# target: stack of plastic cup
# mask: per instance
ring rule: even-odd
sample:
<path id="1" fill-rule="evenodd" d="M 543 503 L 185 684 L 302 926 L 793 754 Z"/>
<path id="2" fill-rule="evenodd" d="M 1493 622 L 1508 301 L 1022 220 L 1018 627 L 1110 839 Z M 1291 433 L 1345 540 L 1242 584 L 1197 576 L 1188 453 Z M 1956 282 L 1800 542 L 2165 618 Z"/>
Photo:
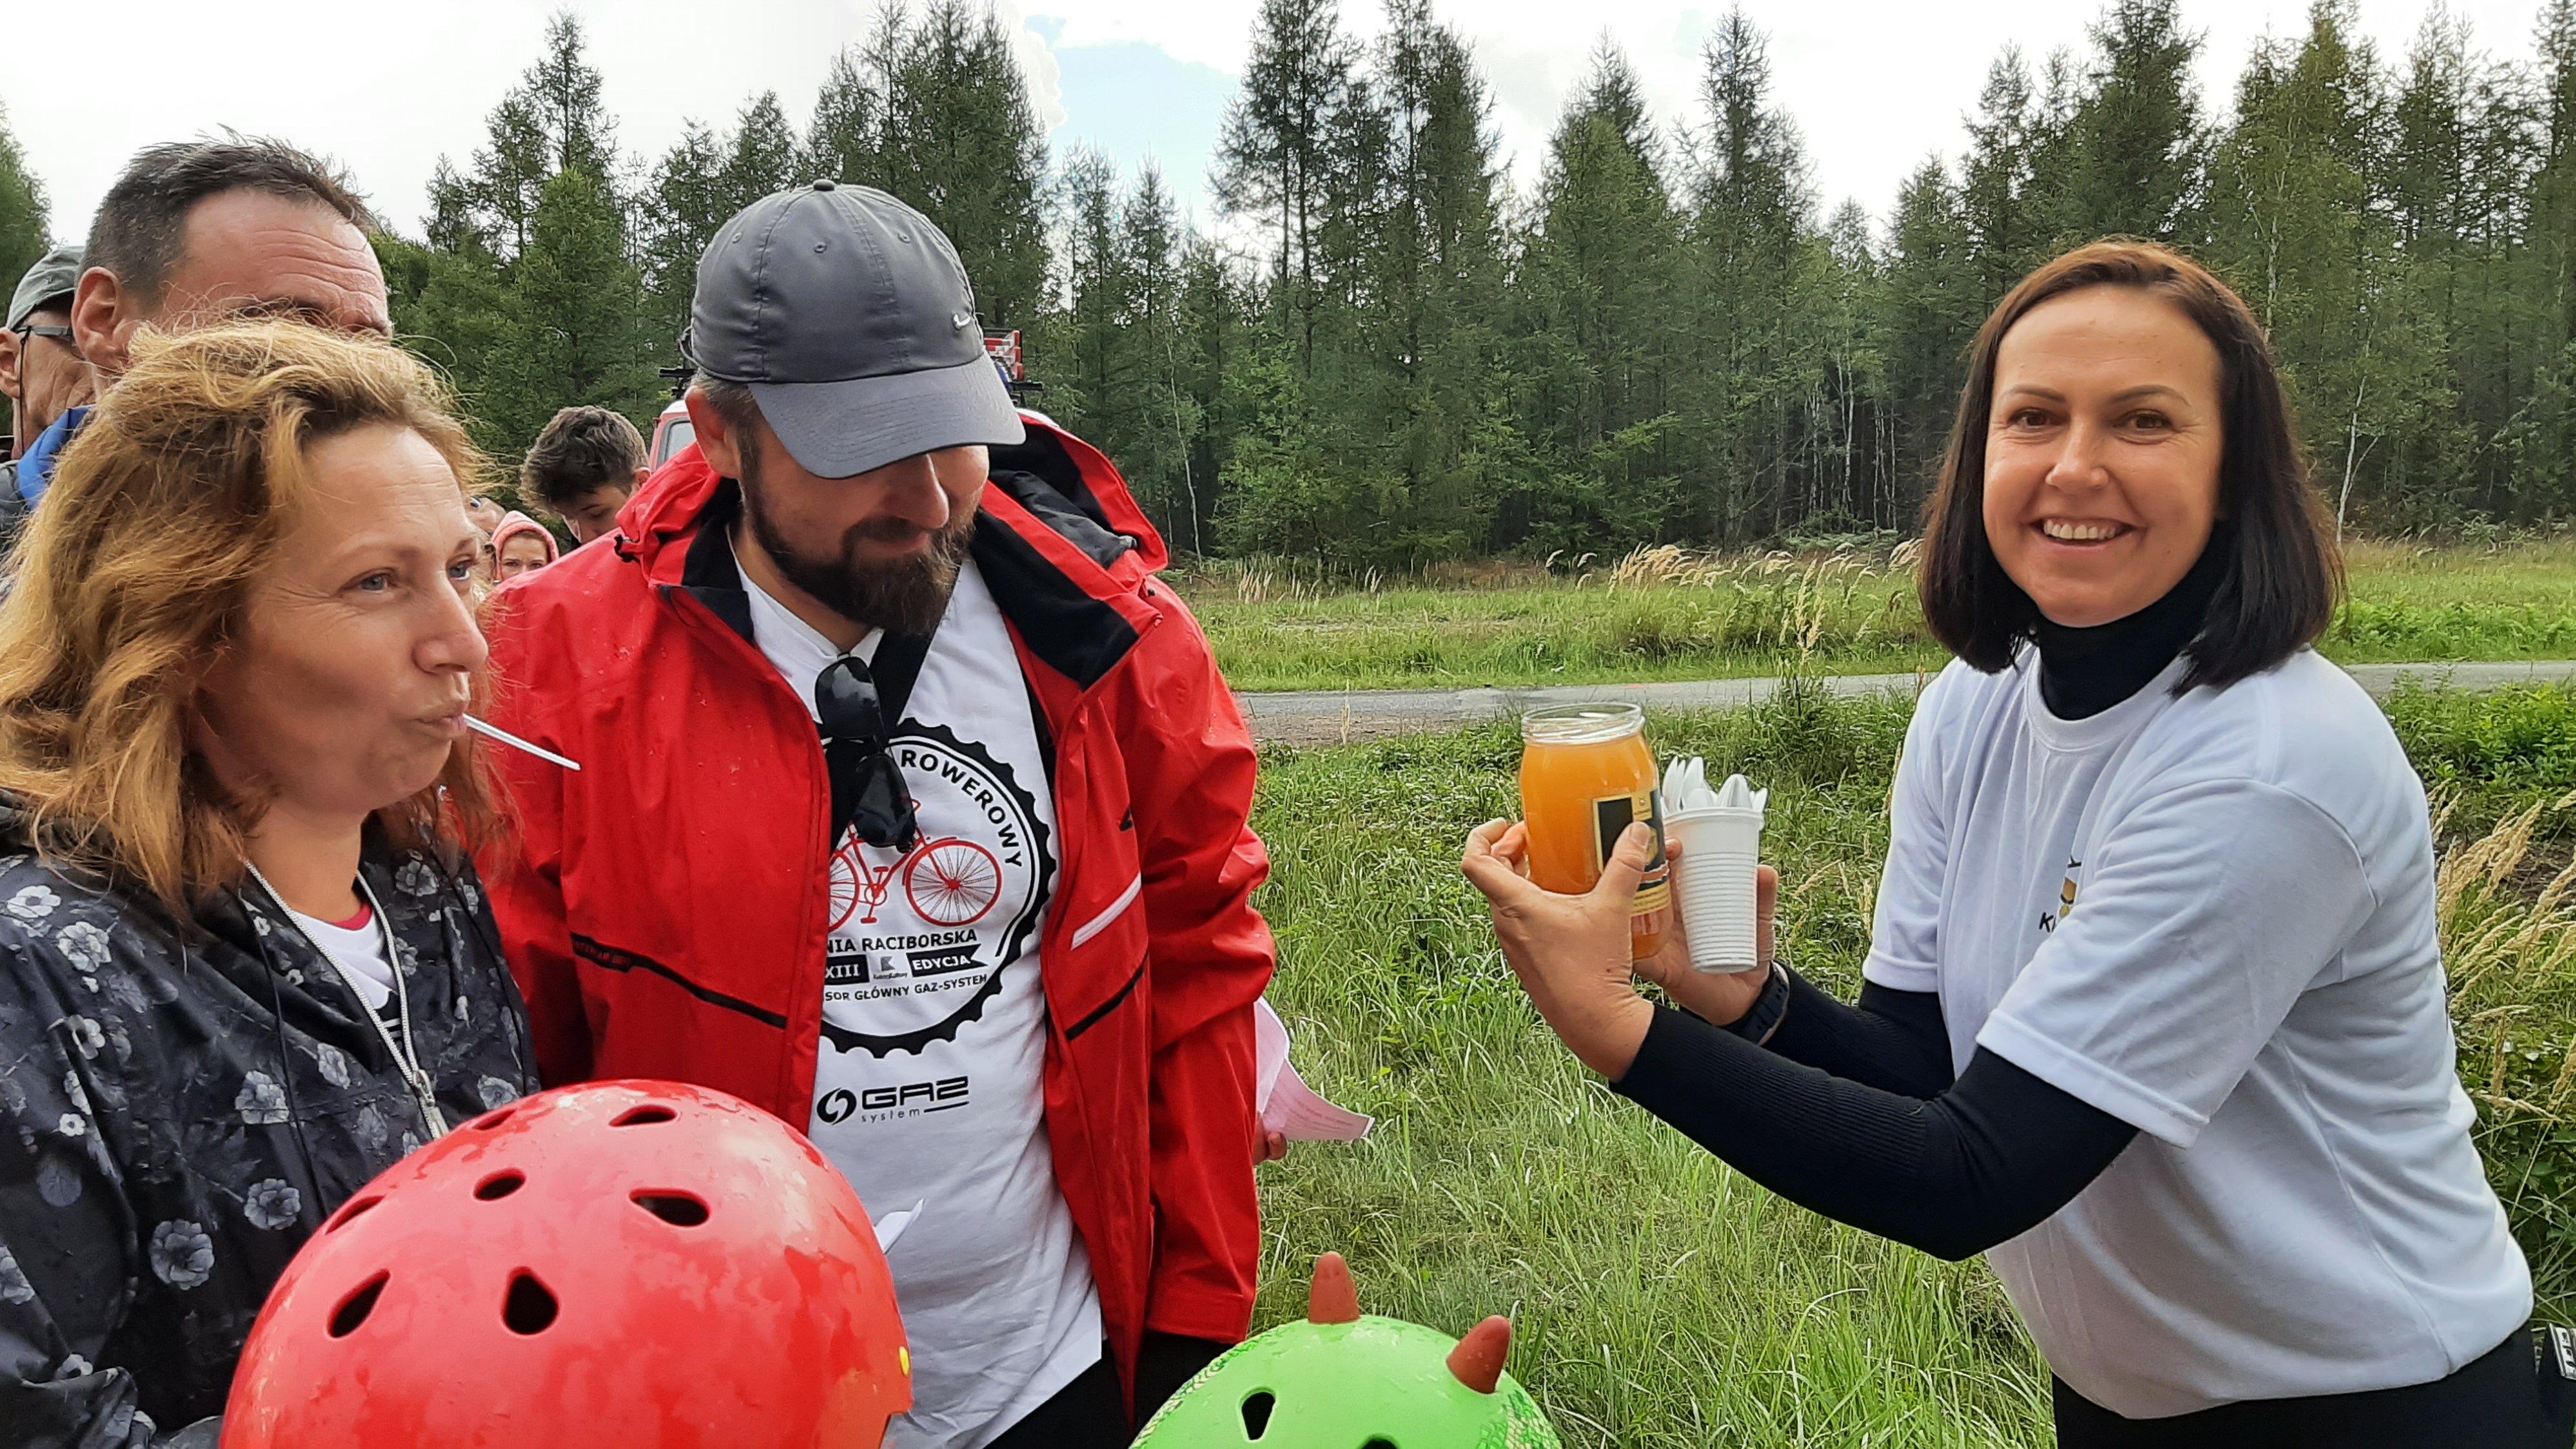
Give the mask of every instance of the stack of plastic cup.
<path id="1" fill-rule="evenodd" d="M 1759 968 L 1756 907 L 1756 873 L 1768 791 L 1753 790 L 1742 774 L 1732 775 L 1715 791 L 1706 784 L 1704 759 L 1694 757 L 1670 761 L 1662 786 L 1666 837 L 1681 848 L 1674 865 L 1677 906 L 1687 935 L 1693 969 L 1707 973 L 1736 973 Z"/>

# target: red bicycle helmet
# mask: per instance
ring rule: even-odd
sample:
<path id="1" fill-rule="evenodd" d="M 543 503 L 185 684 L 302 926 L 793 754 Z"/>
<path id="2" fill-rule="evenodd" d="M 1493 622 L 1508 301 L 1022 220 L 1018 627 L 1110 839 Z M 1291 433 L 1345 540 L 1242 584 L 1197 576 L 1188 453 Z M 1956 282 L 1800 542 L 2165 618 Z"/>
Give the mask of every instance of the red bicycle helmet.
<path id="1" fill-rule="evenodd" d="M 224 1449 L 559 1449 L 579 1445 L 653 1446 L 657 1449 L 877 1449 L 889 1418 L 910 1408 L 909 1359 L 888 1270 L 859 1197 L 809 1143 L 773 1116 L 721 1092 L 663 1082 L 623 1081 L 550 1090 L 477 1118 L 391 1167 L 340 1209 L 291 1262 L 258 1316 L 233 1383 L 222 1430 Z"/>

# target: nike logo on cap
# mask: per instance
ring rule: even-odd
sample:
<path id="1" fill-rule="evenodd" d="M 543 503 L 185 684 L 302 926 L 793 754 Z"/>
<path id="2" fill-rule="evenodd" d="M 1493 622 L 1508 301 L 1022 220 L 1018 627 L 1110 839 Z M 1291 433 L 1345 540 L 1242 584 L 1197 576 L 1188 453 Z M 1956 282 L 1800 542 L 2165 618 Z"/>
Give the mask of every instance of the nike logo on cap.
<path id="1" fill-rule="evenodd" d="M 952 326 L 958 330 L 963 330 L 972 325 L 974 319 L 972 313 L 956 313 L 952 318 Z"/>

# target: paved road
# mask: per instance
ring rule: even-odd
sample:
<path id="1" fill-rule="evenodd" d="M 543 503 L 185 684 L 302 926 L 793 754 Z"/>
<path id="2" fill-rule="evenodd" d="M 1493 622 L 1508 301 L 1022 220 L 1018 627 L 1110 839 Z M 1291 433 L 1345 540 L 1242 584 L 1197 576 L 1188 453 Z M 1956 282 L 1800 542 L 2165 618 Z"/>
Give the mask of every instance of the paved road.
<path id="1" fill-rule="evenodd" d="M 1738 708 L 1766 698 L 1780 683 L 1776 678 L 1506 689 L 1248 693 L 1238 695 L 1257 739 L 1304 745 L 1327 744 L 1450 729 L 1560 703 L 1627 701 L 1658 709 Z M 2375 696 L 2385 696 L 2402 676 L 2479 691 L 2513 683 L 2576 680 L 2576 661 L 2498 663 L 2355 665 L 2348 670 Z M 1838 694 L 1913 693 L 1927 674 L 1827 676 L 1824 682 Z"/>

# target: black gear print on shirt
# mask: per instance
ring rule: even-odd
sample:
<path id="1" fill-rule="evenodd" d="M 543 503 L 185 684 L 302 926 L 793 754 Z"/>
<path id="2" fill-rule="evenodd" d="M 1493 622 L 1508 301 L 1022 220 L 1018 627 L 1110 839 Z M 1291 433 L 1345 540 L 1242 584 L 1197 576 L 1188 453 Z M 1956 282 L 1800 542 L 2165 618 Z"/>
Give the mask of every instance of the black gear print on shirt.
<path id="1" fill-rule="evenodd" d="M 863 1047 L 880 1060 L 895 1051 L 917 1054 L 933 1041 L 954 1041 L 964 1022 L 979 1019 L 985 1004 L 997 993 L 1008 965 L 996 969 L 957 1011 L 938 1023 L 909 1032 L 881 1036 L 842 1029 L 825 1019 L 820 1022 L 821 1033 L 841 1052 Z"/>
<path id="2" fill-rule="evenodd" d="M 1003 976 L 1027 948 L 1038 913 L 1032 908 L 1007 942 L 1005 960 L 953 1013 L 937 1023 L 908 1032 L 880 1035 L 839 1028 L 824 1017 L 819 1023 L 822 1036 L 841 1052 L 862 1048 L 880 1060 L 897 1051 L 917 1055 L 934 1041 L 955 1041 L 965 1022 L 979 1020 L 986 1004 L 999 992 Z M 1031 833 L 1031 848 L 1036 878 L 1032 903 L 1047 899 L 1056 865 L 1048 847 L 1048 826 L 1037 817 L 1034 798 L 1019 787 L 1014 770 L 979 744 L 967 743 L 946 725 L 925 725 L 907 718 L 889 748 L 911 738 L 945 745 L 992 771 L 995 779 L 1024 802 L 1024 817 Z"/>

